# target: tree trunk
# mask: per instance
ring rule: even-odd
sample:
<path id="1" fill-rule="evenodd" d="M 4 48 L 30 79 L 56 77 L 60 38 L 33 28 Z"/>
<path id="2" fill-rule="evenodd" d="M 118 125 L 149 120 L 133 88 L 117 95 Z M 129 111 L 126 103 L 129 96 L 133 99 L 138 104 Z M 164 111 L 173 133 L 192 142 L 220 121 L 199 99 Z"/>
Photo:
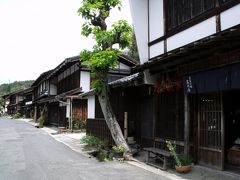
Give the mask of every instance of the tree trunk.
<path id="1" fill-rule="evenodd" d="M 117 121 L 115 114 L 113 112 L 109 98 L 107 89 L 107 85 L 106 84 L 98 95 L 98 99 L 104 116 L 106 122 L 111 133 L 112 137 L 114 141 L 117 146 L 124 146 L 126 149 L 126 153 L 125 155 L 129 157 L 131 156 L 131 152 L 129 147 L 125 140 L 122 132 L 118 122 Z"/>

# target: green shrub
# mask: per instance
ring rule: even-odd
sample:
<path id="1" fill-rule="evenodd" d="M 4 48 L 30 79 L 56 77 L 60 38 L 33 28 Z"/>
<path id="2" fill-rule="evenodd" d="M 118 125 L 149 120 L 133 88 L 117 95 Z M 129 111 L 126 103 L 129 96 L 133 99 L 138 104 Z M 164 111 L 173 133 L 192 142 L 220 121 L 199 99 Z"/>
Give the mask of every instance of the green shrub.
<path id="1" fill-rule="evenodd" d="M 86 126 L 86 121 L 82 120 L 77 120 L 73 122 L 73 128 L 76 129 L 84 129 Z"/>
<path id="2" fill-rule="evenodd" d="M 113 160 L 113 156 L 112 153 L 111 153 L 108 151 L 106 151 L 102 149 L 100 149 L 98 153 L 97 158 L 100 162 L 107 161 L 112 161 Z"/>
<path id="3" fill-rule="evenodd" d="M 180 161 L 182 166 L 186 166 L 191 164 L 192 162 L 192 158 L 190 156 L 184 155 L 178 155 L 178 157 Z"/>
<path id="4" fill-rule="evenodd" d="M 39 117 L 37 121 L 39 122 L 39 127 L 41 128 L 45 127 L 43 126 L 47 124 L 47 119 L 45 114 L 43 115 L 42 115 Z"/>
<path id="5" fill-rule="evenodd" d="M 81 143 L 84 143 L 88 145 L 88 146 L 97 147 L 101 148 L 104 144 L 103 141 L 96 137 L 91 135 L 85 135 L 87 136 L 83 136 L 80 140 Z"/>
<path id="6" fill-rule="evenodd" d="M 190 165 L 192 161 L 192 158 L 190 156 L 184 155 L 180 155 L 176 153 L 176 142 L 174 141 L 166 141 L 166 143 L 171 155 L 174 157 L 175 162 L 177 166 L 183 166 Z"/>
<path id="7" fill-rule="evenodd" d="M 20 117 L 22 116 L 21 113 L 17 112 L 18 113 L 14 114 L 13 118 L 16 119 L 22 118 Z"/>
<path id="8" fill-rule="evenodd" d="M 113 151 L 118 152 L 125 152 L 126 150 L 127 149 L 123 146 L 113 146 L 112 149 Z"/>

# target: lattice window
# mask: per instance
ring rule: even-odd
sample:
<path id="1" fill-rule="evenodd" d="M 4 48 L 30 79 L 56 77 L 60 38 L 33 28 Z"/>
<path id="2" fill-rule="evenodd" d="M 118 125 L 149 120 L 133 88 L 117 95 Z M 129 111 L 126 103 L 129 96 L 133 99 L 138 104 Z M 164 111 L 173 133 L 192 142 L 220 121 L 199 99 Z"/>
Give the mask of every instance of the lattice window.
<path id="1" fill-rule="evenodd" d="M 200 95 L 199 98 L 199 117 L 200 129 L 199 127 L 200 133 L 200 141 L 199 143 L 200 147 L 206 148 L 217 149 L 221 150 L 222 146 L 221 140 L 222 126 L 221 122 L 222 116 L 221 98 L 220 94 L 213 94 L 209 95 Z"/>

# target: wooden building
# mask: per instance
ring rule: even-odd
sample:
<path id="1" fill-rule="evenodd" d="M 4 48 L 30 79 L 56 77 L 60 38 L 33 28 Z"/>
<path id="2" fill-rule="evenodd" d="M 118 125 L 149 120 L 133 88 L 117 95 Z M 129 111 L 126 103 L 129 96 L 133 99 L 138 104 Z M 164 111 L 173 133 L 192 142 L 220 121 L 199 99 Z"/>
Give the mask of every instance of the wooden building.
<path id="1" fill-rule="evenodd" d="M 82 66 L 81 65 L 79 56 L 74 56 L 76 57 L 67 58 L 55 68 L 40 75 L 37 80 L 33 83 L 34 91 L 35 117 L 36 121 L 40 116 L 42 111 L 45 111 L 47 119 L 47 124 L 59 127 L 74 128 L 79 128 L 86 120 L 86 109 L 87 107 L 86 100 L 81 100 L 75 95 L 80 93 L 84 90 L 89 90 L 90 84 L 90 74 L 88 78 L 89 70 Z"/>
<path id="2" fill-rule="evenodd" d="M 57 93 L 54 99 L 50 100 L 48 109 L 49 113 L 48 118 L 49 124 L 61 127 L 67 127 L 70 129 L 76 129 L 85 128 L 87 111 L 87 101 L 79 98 L 77 95 L 90 89 L 90 71 L 85 66 L 81 64 L 79 56 L 75 56 L 66 59 L 60 64 L 51 72 L 47 78 L 55 79 L 57 89 Z"/>
<path id="3" fill-rule="evenodd" d="M 240 131 L 239 106 L 238 99 L 240 95 L 239 77 L 240 71 L 240 5 L 238 0 L 211 0 L 207 1 L 179 0 L 130 0 L 130 4 L 141 64 L 134 71 L 143 73 L 143 84 L 132 83 L 129 87 L 121 88 L 121 86 L 117 88 L 119 92 L 135 90 L 132 94 L 139 95 L 147 98 L 142 98 L 142 106 L 146 108 L 145 112 L 141 121 L 140 126 L 135 126 L 137 132 L 144 132 L 142 133 L 136 133 L 136 139 L 144 146 L 153 144 L 155 138 L 173 140 L 177 141 L 178 151 L 192 156 L 195 163 L 202 165 L 224 170 L 230 167 L 240 170 Z M 134 111 L 138 114 L 145 110 L 137 107 Z M 128 108 L 129 114 L 132 108 Z M 140 90 L 145 87 L 145 91 Z"/>
<path id="4" fill-rule="evenodd" d="M 23 111 L 22 107 L 24 104 L 24 98 L 23 94 L 24 90 L 20 90 L 4 95 L 3 98 L 4 99 L 7 110 L 7 114 L 9 115 L 13 115 L 17 113 L 21 113 L 19 114 L 23 115 Z"/>
<path id="5" fill-rule="evenodd" d="M 33 104 L 32 104 L 34 107 L 34 119 L 36 123 L 38 119 L 41 116 L 41 112 L 45 111 L 46 114 L 48 114 L 47 108 L 51 99 L 54 99 L 55 95 L 57 95 L 57 90 L 56 85 L 53 79 L 48 79 L 47 76 L 54 70 L 51 70 L 44 72 L 36 79 L 32 85 L 33 91 Z"/>
<path id="6" fill-rule="evenodd" d="M 27 118 L 34 118 L 34 107 L 32 106 L 33 98 L 33 88 L 27 88 L 29 89 L 25 89 L 23 92 L 23 101 L 21 109 L 23 110 L 21 110 L 22 112 L 24 117 Z"/>
<path id="7" fill-rule="evenodd" d="M 15 115 L 13 114 L 20 113 L 22 117 L 23 116 L 27 118 L 31 118 L 32 112 L 32 105 L 31 107 L 32 101 L 33 91 L 32 87 L 27 89 L 15 91 L 11 93 L 4 95 L 3 98 L 5 103 L 6 113 L 9 115 Z"/>

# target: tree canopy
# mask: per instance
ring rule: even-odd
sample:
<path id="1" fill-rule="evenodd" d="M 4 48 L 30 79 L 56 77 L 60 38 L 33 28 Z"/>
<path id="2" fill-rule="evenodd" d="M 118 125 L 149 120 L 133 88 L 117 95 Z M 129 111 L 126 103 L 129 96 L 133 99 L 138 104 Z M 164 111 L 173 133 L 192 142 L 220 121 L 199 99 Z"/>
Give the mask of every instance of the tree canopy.
<path id="1" fill-rule="evenodd" d="M 120 54 L 120 50 L 124 49 L 130 45 L 132 28 L 127 22 L 126 20 L 120 20 L 112 25 L 109 30 L 105 20 L 109 17 L 111 9 L 116 8 L 121 9 L 121 0 L 82 0 L 82 6 L 78 10 L 79 15 L 80 15 L 85 19 L 85 23 L 82 26 L 82 30 L 81 34 L 87 37 L 92 34 L 96 43 L 92 51 L 83 50 L 80 54 L 81 60 L 85 62 L 86 65 L 90 67 L 90 68 L 95 79 L 97 73 L 98 77 L 96 81 L 94 81 L 93 86 L 99 91 L 105 82 L 107 73 L 117 65 L 117 55 Z M 119 47 L 119 49 L 114 49 L 113 46 L 117 44 Z"/>

